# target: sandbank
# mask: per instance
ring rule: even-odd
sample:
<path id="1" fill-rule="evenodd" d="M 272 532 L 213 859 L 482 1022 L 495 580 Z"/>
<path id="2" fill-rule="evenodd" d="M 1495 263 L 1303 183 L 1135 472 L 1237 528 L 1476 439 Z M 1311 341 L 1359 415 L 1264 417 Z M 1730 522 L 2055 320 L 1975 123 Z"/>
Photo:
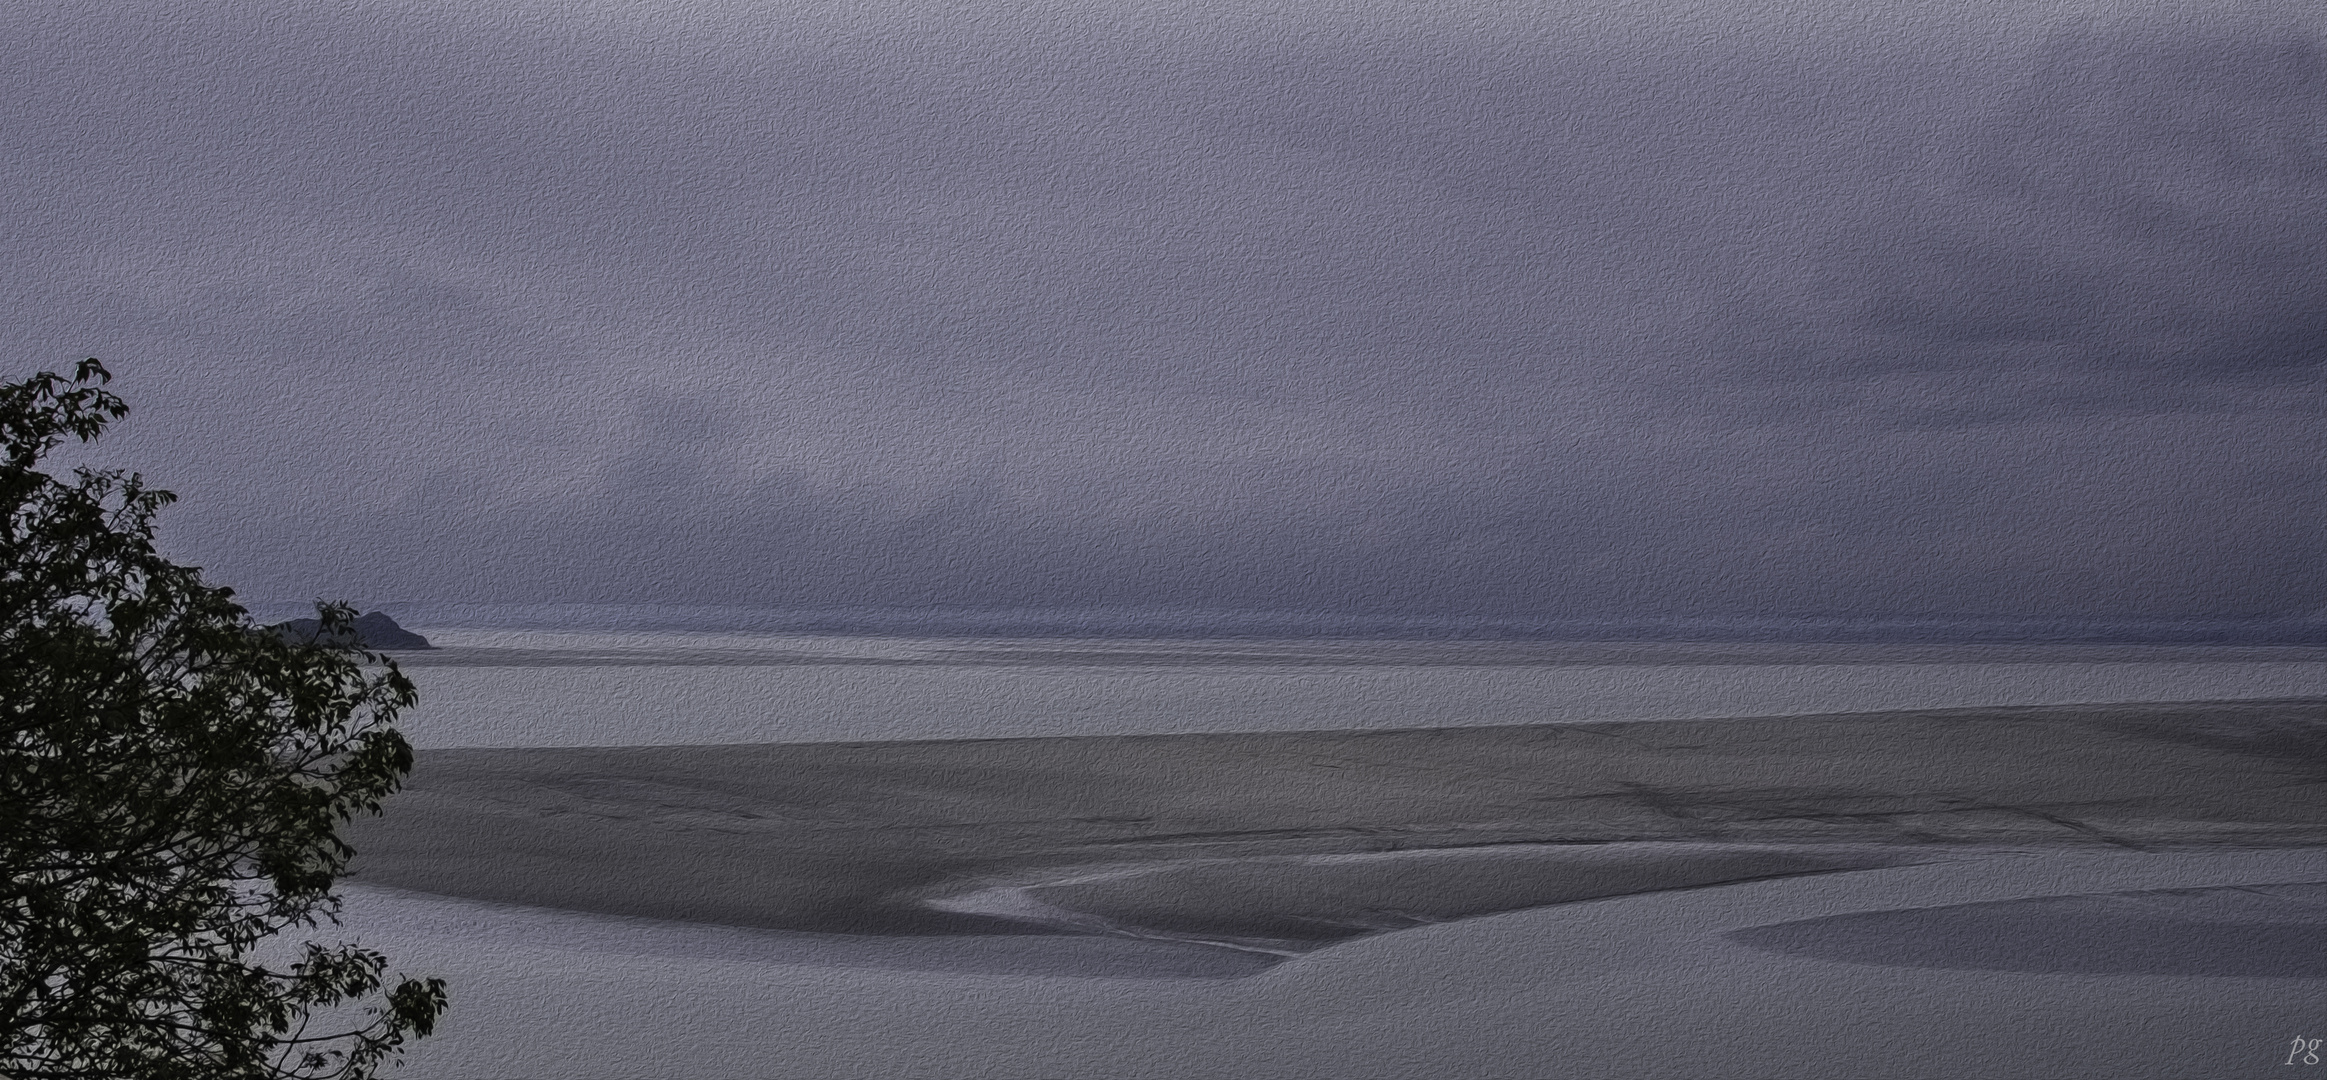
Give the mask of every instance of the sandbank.
<path id="1" fill-rule="evenodd" d="M 1546 904 L 1953 858 L 2002 849 L 2198 849 L 2327 846 L 2327 702 L 2304 700 L 1969 709 L 1712 720 L 1427 729 L 755 745 L 423 750 L 406 791 L 352 830 L 358 882 L 485 901 L 810 933 L 897 935 L 1120 933 L 1291 953 L 1384 930 Z"/>

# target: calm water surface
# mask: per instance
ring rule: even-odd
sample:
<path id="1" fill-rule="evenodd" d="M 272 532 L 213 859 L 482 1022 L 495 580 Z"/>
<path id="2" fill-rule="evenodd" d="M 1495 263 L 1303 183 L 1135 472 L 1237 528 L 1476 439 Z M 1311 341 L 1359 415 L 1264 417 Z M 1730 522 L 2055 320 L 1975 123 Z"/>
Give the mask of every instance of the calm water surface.
<path id="1" fill-rule="evenodd" d="M 420 747 L 700 744 L 1386 728 L 1702 718 L 1983 706 L 2327 696 L 2327 650 L 2077 646 L 1963 647 L 1555 644 L 1492 642 L 999 641 L 422 630 L 443 648 L 399 658 L 421 689 L 421 701 L 402 726 Z"/>

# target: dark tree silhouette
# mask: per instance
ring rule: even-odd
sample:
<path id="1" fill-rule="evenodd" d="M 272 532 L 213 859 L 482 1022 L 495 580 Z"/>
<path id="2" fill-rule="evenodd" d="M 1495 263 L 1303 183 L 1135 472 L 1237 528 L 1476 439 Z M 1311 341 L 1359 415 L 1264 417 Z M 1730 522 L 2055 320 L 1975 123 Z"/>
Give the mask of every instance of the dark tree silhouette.
<path id="1" fill-rule="evenodd" d="M 232 594 L 156 553 L 153 517 L 175 497 L 120 471 L 75 470 L 70 482 L 40 470 L 40 460 L 68 439 L 89 440 L 128 412 L 94 359 L 68 380 L 48 372 L 0 392 L 0 786 L 0 1074 L 10 1077 L 223 1078 L 371 1076 L 412 1037 L 429 1035 L 447 1000 L 441 979 L 384 982 L 385 958 L 358 946 L 291 942 L 282 932 L 337 922 L 336 882 L 352 853 L 337 832 L 356 813 L 374 813 L 412 767 L 411 748 L 389 724 L 416 694 L 392 662 L 351 645 L 352 609 L 320 603 L 321 642 L 295 642 L 256 626 Z"/>

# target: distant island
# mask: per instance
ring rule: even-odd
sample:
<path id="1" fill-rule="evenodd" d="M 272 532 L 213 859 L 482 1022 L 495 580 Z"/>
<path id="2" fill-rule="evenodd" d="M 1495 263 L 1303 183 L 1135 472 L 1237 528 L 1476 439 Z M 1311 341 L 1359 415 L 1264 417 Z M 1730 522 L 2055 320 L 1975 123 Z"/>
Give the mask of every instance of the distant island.
<path id="1" fill-rule="evenodd" d="M 382 650 L 420 650 L 436 648 L 424 637 L 404 629 L 383 611 L 360 614 L 353 622 L 353 641 L 339 640 L 326 642 L 333 644 L 352 644 L 358 647 Z M 318 619 L 308 618 L 276 624 L 272 628 L 289 640 L 300 643 L 316 642 L 322 626 Z"/>

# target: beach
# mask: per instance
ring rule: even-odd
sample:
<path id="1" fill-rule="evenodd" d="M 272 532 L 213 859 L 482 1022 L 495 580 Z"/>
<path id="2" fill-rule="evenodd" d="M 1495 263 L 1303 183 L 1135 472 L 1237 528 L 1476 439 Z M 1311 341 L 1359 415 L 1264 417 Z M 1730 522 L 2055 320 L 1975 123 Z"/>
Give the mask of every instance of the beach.
<path id="1" fill-rule="evenodd" d="M 417 699 L 394 718 L 404 786 L 346 823 L 340 919 L 313 930 L 387 957 L 389 977 L 442 978 L 450 1008 L 401 1074 L 423 1080 L 2182 1080 L 2327 1075 L 2327 2 L 38 0 L 1 5 L 13 374 L 0 379 L 10 511 L 1 676 L 43 730 L 108 768 L 132 720 L 185 728 L 230 779 L 258 776 L 221 735 L 255 710 L 291 735 L 284 767 L 382 780 L 359 715 L 409 700 L 400 682 L 240 646 L 347 641 L 400 664 Z M 257 821 L 351 794 L 332 780 L 252 805 Z M 157 895 L 241 911 L 242 892 L 165 887 Z M 235 1040 L 274 1013 L 209 1009 Z"/>
<path id="2" fill-rule="evenodd" d="M 350 924 L 464 971 L 477 999 L 414 1057 L 415 1076 L 1865 1075 L 1872 1043 L 1922 1047 L 1882 1075 L 1981 1075 L 2187 1075 L 2192 1052 L 2157 1056 L 2154 1033 L 2122 1018 L 2180 1025 L 2222 1053 L 2265 1055 L 2260 1026 L 2296 1024 L 2315 999 L 2327 912 L 2327 705 L 2316 657 L 1959 658 L 1707 656 L 1571 654 L 1351 659 L 1365 649 L 1116 649 L 976 649 L 950 660 L 894 644 L 826 665 L 695 651 L 677 664 L 668 640 L 626 654 L 537 648 L 530 665 L 473 664 L 452 651 L 412 666 L 426 693 L 431 674 L 581 670 L 647 681 L 716 673 L 1052 678 L 1052 703 L 1091 699 L 1124 682 L 1152 695 L 1071 735 L 847 740 L 849 703 L 825 701 L 823 738 L 624 745 L 611 710 L 584 710 L 569 744 L 481 746 L 441 711 L 406 791 L 356 829 Z M 1469 678 L 1469 711 L 1420 726 L 1241 731 L 1212 695 L 1242 679 L 1280 719 L 1368 686 Z M 1922 1012 L 1945 1000 L 1994 1026 L 2065 1010 L 2121 1035 L 2079 1059 L 2030 1040 L 1953 1040 Z M 1730 686 L 1810 687 L 1805 702 L 1921 695 L 1921 708 L 1698 718 L 1708 672 Z M 696 1031 L 646 988 L 698 983 L 704 1009 L 757 1029 L 667 1037 L 652 1023 L 614 1044 L 559 1017 L 640 1009 Z M 1491 702 L 1532 680 L 1621 686 L 1595 719 L 1515 724 Z M 1889 995 L 1788 1012 L 1795 1039 L 1716 1059 L 1702 1043 L 1766 1037 L 1758 993 L 1829 995 L 1854 984 Z M 2257 698 L 2056 702 L 2107 677 L 2140 691 L 2243 686 Z M 1177 731 L 1136 731 L 1157 701 L 1156 674 L 1183 678 Z M 792 710 L 704 719 L 705 730 L 734 734 Z M 1757 1072 L 1705 1071 L 1722 1060 L 1759 1063 Z M 1567 1017 L 1511 1015 L 1528 1001 Z"/>

